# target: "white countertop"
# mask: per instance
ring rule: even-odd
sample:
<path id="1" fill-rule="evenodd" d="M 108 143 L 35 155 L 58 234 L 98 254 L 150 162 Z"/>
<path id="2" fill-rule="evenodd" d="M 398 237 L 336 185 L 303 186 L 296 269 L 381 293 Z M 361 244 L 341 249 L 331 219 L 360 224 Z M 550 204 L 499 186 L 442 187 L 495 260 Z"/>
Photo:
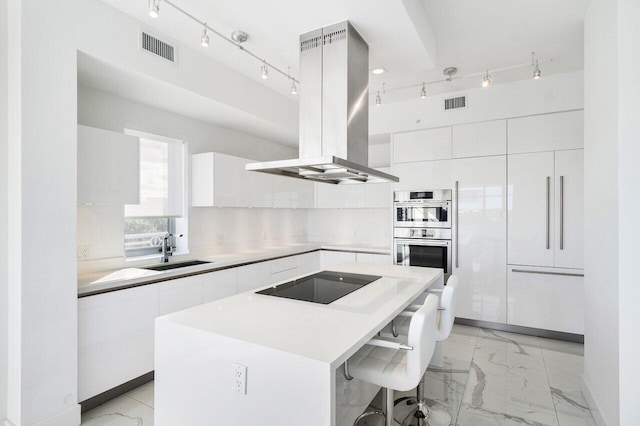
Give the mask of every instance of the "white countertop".
<path id="1" fill-rule="evenodd" d="M 327 305 L 257 294 L 260 289 L 240 294 L 158 318 L 157 322 L 168 321 L 208 333 L 212 333 L 290 353 L 330 364 L 334 369 L 342 363 L 417 297 L 432 285 L 442 286 L 443 274 L 441 269 L 402 266 L 347 263 L 328 269 L 335 271 L 383 276 L 381 278 Z"/>
<path id="2" fill-rule="evenodd" d="M 362 252 L 382 254 L 391 254 L 388 246 L 361 246 L 315 243 L 302 243 L 277 247 L 263 248 L 238 251 L 212 255 L 208 254 L 182 257 L 178 259 L 171 259 L 172 264 L 195 259 L 209 261 L 213 263 L 204 264 L 164 271 L 156 271 L 144 269 L 140 267 L 134 267 L 80 274 L 78 278 L 78 295 L 130 287 L 160 280 L 164 280 L 196 273 L 209 272 L 247 263 L 254 263 L 280 257 L 289 256 L 322 249 L 327 250 L 332 250 Z M 148 264 L 155 264 L 151 260 Z"/>

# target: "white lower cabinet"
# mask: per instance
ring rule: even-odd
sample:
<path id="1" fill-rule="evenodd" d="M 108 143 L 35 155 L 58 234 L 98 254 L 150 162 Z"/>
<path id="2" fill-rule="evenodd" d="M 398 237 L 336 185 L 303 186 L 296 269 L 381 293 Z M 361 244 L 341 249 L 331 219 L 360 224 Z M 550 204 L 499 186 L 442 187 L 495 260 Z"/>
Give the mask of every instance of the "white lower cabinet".
<path id="1" fill-rule="evenodd" d="M 202 303 L 207 303 L 216 300 L 234 295 L 237 293 L 237 273 L 235 268 L 229 268 L 231 269 L 222 270 L 201 275 L 202 279 Z"/>
<path id="2" fill-rule="evenodd" d="M 158 314 L 158 284 L 152 284 L 78 299 L 78 399 L 83 401 L 154 370 L 154 321 Z"/>
<path id="3" fill-rule="evenodd" d="M 306 275 L 311 273 L 318 272 L 321 268 L 321 251 L 315 251 L 295 256 L 298 262 L 298 271 L 299 275 Z"/>
<path id="4" fill-rule="evenodd" d="M 321 250 L 321 268 L 326 269 L 339 264 L 343 263 L 352 262 L 356 262 L 356 253 L 350 252 L 335 251 Z"/>
<path id="5" fill-rule="evenodd" d="M 266 261 L 243 266 L 236 268 L 237 274 L 237 292 L 240 293 L 256 289 L 257 288 L 265 286 L 271 283 L 271 273 L 270 262 Z"/>
<path id="6" fill-rule="evenodd" d="M 356 262 L 359 263 L 383 264 L 392 264 L 392 257 L 389 255 L 380 254 L 362 253 L 356 253 Z"/>
<path id="7" fill-rule="evenodd" d="M 584 334 L 584 279 L 581 270 L 537 267 L 529 267 L 508 265 L 508 324 L 569 333 Z"/>
<path id="8" fill-rule="evenodd" d="M 196 306 L 202 303 L 202 287 L 203 275 L 195 275 L 188 277 L 164 281 L 157 284 L 158 288 L 159 316 L 166 315 L 185 309 Z"/>
<path id="9" fill-rule="evenodd" d="M 453 254 L 453 273 L 459 277 L 459 291 L 456 316 L 463 318 L 506 323 L 506 232 L 507 228 L 506 205 L 507 201 L 506 184 L 506 155 L 488 157 L 481 157 L 453 160 L 451 169 L 453 181 L 450 187 L 458 187 L 457 201 L 454 205 L 454 222 L 458 225 L 454 228 L 456 248 Z"/>

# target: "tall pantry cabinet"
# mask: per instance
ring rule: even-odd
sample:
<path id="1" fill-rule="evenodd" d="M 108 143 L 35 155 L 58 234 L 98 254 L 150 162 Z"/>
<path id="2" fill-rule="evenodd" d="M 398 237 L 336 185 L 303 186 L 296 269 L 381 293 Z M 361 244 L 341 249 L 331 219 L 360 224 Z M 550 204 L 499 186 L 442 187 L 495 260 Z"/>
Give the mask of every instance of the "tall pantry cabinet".
<path id="1" fill-rule="evenodd" d="M 508 252 L 507 285 L 508 302 L 507 319 L 508 324 L 579 334 L 583 334 L 584 307 L 583 302 L 583 174 L 583 111 L 572 111 L 509 120 L 508 191 Z"/>

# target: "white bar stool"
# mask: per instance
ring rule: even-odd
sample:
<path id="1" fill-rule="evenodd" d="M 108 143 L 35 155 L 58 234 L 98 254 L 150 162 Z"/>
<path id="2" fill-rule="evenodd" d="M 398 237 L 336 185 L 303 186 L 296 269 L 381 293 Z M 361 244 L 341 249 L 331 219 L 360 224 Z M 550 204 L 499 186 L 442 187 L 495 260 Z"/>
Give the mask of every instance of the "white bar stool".
<path id="1" fill-rule="evenodd" d="M 444 290 L 427 290 L 427 293 L 441 295 L 438 310 L 437 328 L 436 333 L 437 349 L 441 356 L 442 352 L 441 342 L 448 338 L 454 324 L 457 301 L 458 276 L 452 275 L 448 280 Z M 403 402 L 408 405 L 417 405 L 405 419 L 412 415 L 418 419 L 418 425 L 424 424 L 424 416 L 429 415 L 423 411 L 426 406 L 431 418 L 434 420 L 434 425 L 449 425 L 451 421 L 451 417 L 447 412 L 439 410 L 429 410 L 424 398 L 424 379 L 417 385 L 416 397 L 403 397 L 395 401 L 395 405 Z M 406 336 L 407 335 L 412 314 L 410 311 L 404 311 L 394 320 L 390 326 L 385 327 L 380 335 Z M 408 309 L 417 309 L 421 305 L 411 305 Z"/>
<path id="2" fill-rule="evenodd" d="M 378 411 L 364 413 L 355 420 L 354 426 L 363 418 L 372 415 L 380 415 L 385 417 L 385 425 L 390 426 L 394 424 L 393 410 L 394 406 L 394 391 L 407 391 L 416 387 L 425 373 L 435 348 L 436 326 L 436 318 L 438 303 L 438 298 L 433 295 L 429 295 L 417 311 L 413 312 L 407 331 L 407 339 L 406 344 L 376 338 L 369 341 L 345 363 L 345 375 L 347 379 L 356 378 L 380 386 L 384 388 L 385 409 L 383 413 Z"/>

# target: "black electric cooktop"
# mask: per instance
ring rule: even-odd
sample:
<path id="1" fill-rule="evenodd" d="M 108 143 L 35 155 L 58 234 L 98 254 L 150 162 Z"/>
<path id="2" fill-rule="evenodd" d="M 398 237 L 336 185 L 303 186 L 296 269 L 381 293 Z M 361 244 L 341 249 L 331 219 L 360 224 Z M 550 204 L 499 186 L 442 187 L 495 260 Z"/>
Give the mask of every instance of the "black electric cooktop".
<path id="1" fill-rule="evenodd" d="M 323 271 L 308 276 L 257 292 L 255 293 L 273 296 L 317 303 L 324 304 L 328 304 L 364 286 L 381 278 L 381 276 L 377 276 L 336 272 L 330 271 Z"/>

